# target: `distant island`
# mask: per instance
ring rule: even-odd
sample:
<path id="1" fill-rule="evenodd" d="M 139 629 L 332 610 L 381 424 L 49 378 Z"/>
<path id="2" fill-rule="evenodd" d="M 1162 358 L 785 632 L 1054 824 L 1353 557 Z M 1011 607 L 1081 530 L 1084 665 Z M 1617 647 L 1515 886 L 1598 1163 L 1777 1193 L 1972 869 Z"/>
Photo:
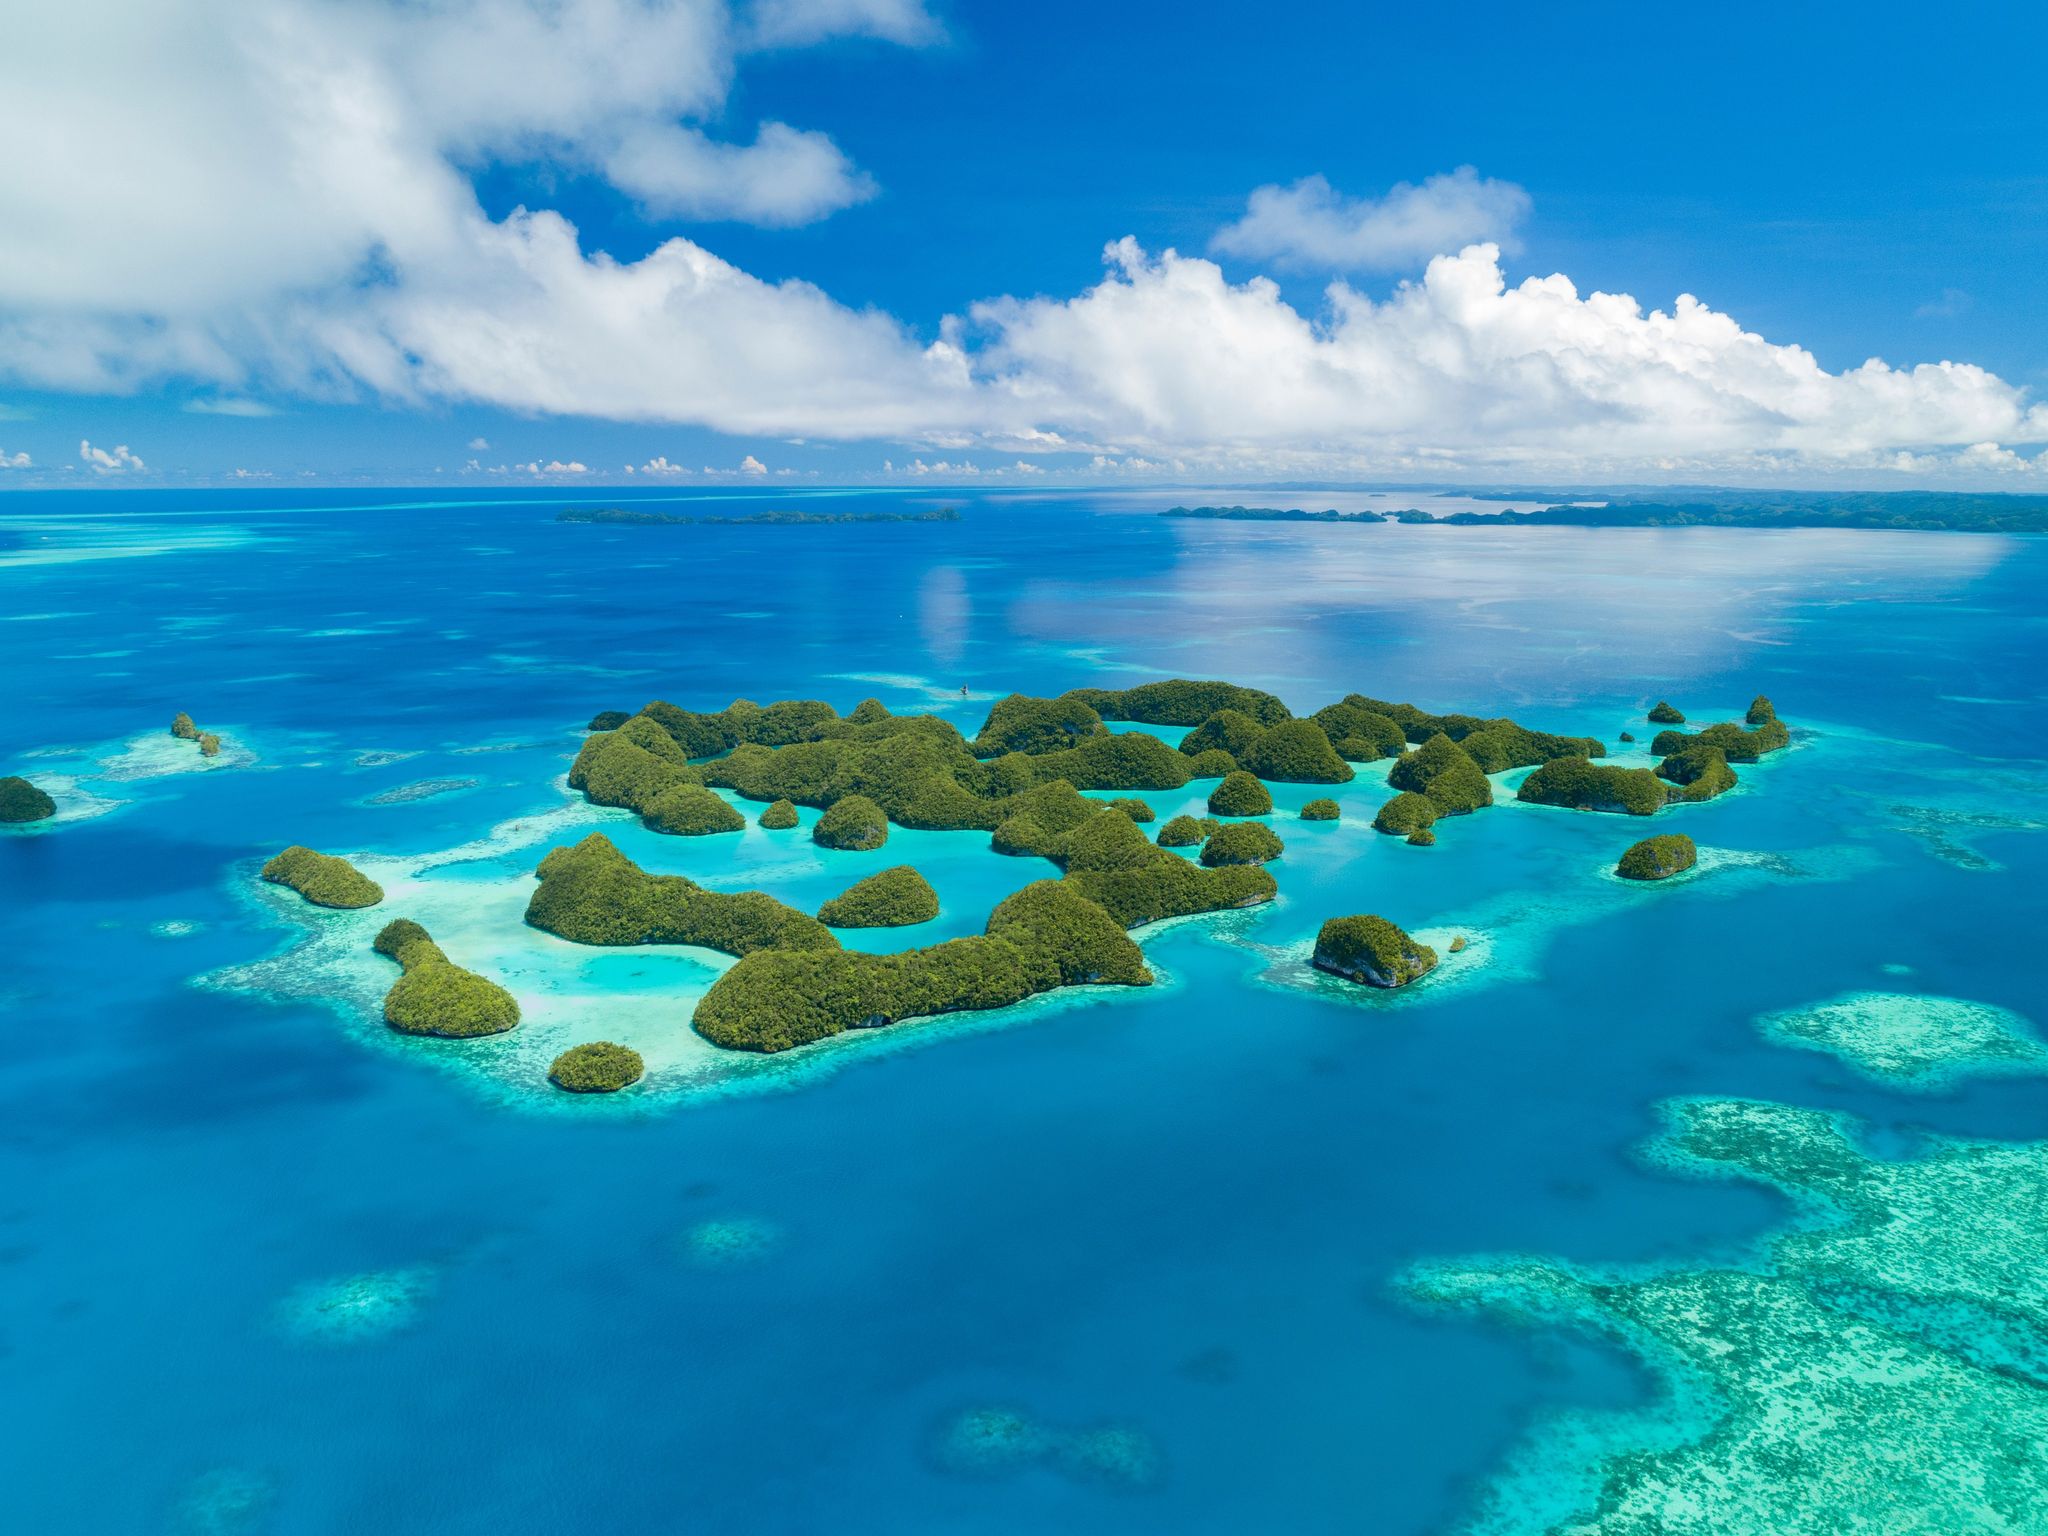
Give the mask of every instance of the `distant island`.
<path id="1" fill-rule="evenodd" d="M 1465 510 L 1436 516 L 1413 507 L 1387 513 L 1372 511 L 1344 512 L 1234 506 L 1175 507 L 1159 515 L 1171 518 L 1235 521 L 1342 523 L 1433 523 L 1460 526 L 1550 526 L 1604 528 L 1715 527 L 1798 529 L 1827 528 L 2022 534 L 2048 532 L 2048 496 L 1951 492 L 1775 491 L 1683 488 L 1657 494 L 1472 492 L 1473 499 L 1529 501 L 1555 494 L 1553 503 L 1533 510 L 1490 513 Z"/>
<path id="2" fill-rule="evenodd" d="M 559 523 L 604 524 L 635 526 L 672 525 L 783 526 L 876 523 L 949 523 L 961 521 L 957 509 L 945 508 L 921 512 L 883 512 L 819 513 L 794 510 L 780 510 L 743 515 L 668 513 L 619 508 L 565 510 L 553 519 Z"/>

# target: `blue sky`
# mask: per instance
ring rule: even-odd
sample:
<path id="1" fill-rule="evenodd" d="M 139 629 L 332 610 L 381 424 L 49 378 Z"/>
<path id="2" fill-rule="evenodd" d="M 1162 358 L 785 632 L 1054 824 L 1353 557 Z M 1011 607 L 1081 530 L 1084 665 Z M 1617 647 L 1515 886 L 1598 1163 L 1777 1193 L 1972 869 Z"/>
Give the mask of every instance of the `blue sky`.
<path id="1" fill-rule="evenodd" d="M 115 0 L 88 0 L 12 27 L 0 67 L 0 441 L 0 484 L 498 480 L 691 484 L 724 478 L 1065 480 L 1686 481 L 2033 488 L 2047 425 L 2041 262 L 2048 217 L 2037 12 L 1867 6 L 1851 20 L 1813 8 L 1472 7 L 933 4 L 895 0 L 443 0 L 408 6 L 288 0 L 170 0 L 145 23 Z M 1130 239 L 1107 278 L 1104 246 Z"/>

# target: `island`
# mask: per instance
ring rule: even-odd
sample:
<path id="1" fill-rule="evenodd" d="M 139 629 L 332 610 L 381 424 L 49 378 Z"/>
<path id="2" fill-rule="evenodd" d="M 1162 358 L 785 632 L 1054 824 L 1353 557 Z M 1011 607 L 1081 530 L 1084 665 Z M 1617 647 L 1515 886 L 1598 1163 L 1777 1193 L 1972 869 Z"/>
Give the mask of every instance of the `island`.
<path id="1" fill-rule="evenodd" d="M 1685 723 L 1686 717 L 1667 701 L 1661 700 L 1648 710 L 1646 717 L 1650 723 L 1662 725 L 1675 725 Z"/>
<path id="2" fill-rule="evenodd" d="M 1436 951 L 1414 939 L 1394 923 L 1376 915 L 1364 914 L 1328 919 L 1320 928 L 1311 959 L 1315 968 L 1354 983 L 1384 989 L 1397 989 L 1418 980 L 1439 964 Z"/>
<path id="3" fill-rule="evenodd" d="M 1312 821 L 1335 821 L 1340 819 L 1341 809 L 1337 801 L 1330 798 L 1316 798 L 1305 803 L 1300 812 L 1300 819 Z"/>
<path id="4" fill-rule="evenodd" d="M 777 799 L 767 806 L 758 817 L 758 825 L 767 830 L 786 830 L 795 828 L 799 823 L 799 817 L 794 803 L 787 799 Z"/>
<path id="5" fill-rule="evenodd" d="M 1421 745 L 1397 758 L 1387 780 L 1394 789 L 1422 796 L 1430 802 L 1438 815 L 1449 816 L 1468 814 L 1493 805 L 1492 787 L 1482 769 L 1465 748 L 1441 732 L 1431 736 Z"/>
<path id="6" fill-rule="evenodd" d="M 1285 847 L 1282 840 L 1266 826 L 1257 822 L 1235 822 L 1224 826 L 1203 844 L 1199 857 L 1200 865 L 1209 868 L 1230 865 L 1247 865 L 1262 864 L 1281 857 Z"/>
<path id="7" fill-rule="evenodd" d="M 292 888 L 307 901 L 319 906 L 338 909 L 358 909 L 378 904 L 384 897 L 383 889 L 342 858 L 321 853 L 301 845 L 290 845 L 264 864 L 261 879 Z"/>
<path id="8" fill-rule="evenodd" d="M 192 741 L 197 745 L 202 756 L 211 757 L 219 755 L 222 742 L 217 734 L 199 729 L 190 714 L 180 711 L 175 715 L 169 732 L 175 738 Z"/>
<path id="9" fill-rule="evenodd" d="M 1523 781 L 1516 794 L 1521 802 L 1583 810 L 1649 816 L 1664 808 L 1671 793 L 1653 770 L 1621 768 L 1593 763 L 1585 758 L 1560 758 L 1544 764 Z"/>
<path id="10" fill-rule="evenodd" d="M 1624 852 L 1616 867 L 1616 874 L 1622 878 L 1638 881 L 1655 881 L 1667 879 L 1694 868 L 1697 862 L 1697 849 L 1692 838 L 1684 834 L 1663 834 L 1640 840 Z"/>
<path id="11" fill-rule="evenodd" d="M 373 949 L 398 963 L 403 973 L 386 995 L 383 1010 L 387 1024 L 401 1033 L 449 1038 L 471 1038 L 502 1033 L 518 1025 L 521 1014 L 516 1000 L 503 987 L 451 962 L 422 925 L 407 919 L 396 919 L 384 927 L 373 942 Z"/>
<path id="12" fill-rule="evenodd" d="M 760 892 L 725 893 L 709 890 L 680 875 L 658 876 L 645 873 L 601 833 L 592 833 L 574 846 L 552 849 L 537 866 L 538 885 L 528 903 L 524 919 L 529 925 L 562 938 L 588 945 L 692 944 L 740 957 L 759 949 L 837 949 L 838 941 L 819 920 Z"/>
<path id="13" fill-rule="evenodd" d="M 637 1051 L 608 1041 L 598 1041 L 577 1045 L 557 1056 L 549 1069 L 549 1079 L 558 1087 L 571 1093 L 609 1093 L 619 1091 L 640 1080 L 644 1072 L 643 1060 Z"/>
<path id="14" fill-rule="evenodd" d="M 1163 848 L 1188 847 L 1198 846 L 1220 829 L 1223 823 L 1213 818 L 1199 818 L 1184 814 L 1173 817 L 1162 826 L 1156 837 L 1156 844 Z"/>
<path id="15" fill-rule="evenodd" d="M 937 894 L 926 879 L 912 866 L 900 865 L 865 877 L 839 896 L 825 903 L 818 911 L 818 919 L 831 928 L 853 928 L 908 926 L 936 919 L 940 909 Z"/>
<path id="16" fill-rule="evenodd" d="M 1386 802 L 1376 814 L 1373 823 L 1374 829 L 1383 833 L 1410 838 L 1428 831 L 1441 814 L 1437 803 L 1425 794 L 1413 791 L 1404 791 Z"/>
<path id="17" fill-rule="evenodd" d="M 812 840 L 823 848 L 851 851 L 871 851 L 881 847 L 888 838 L 888 819 L 877 803 L 863 795 L 852 794 L 833 801 L 812 829 Z"/>
<path id="18" fill-rule="evenodd" d="M 0 823 L 29 823 L 54 817 L 57 808 L 54 800 L 44 791 L 22 776 L 0 777 Z"/>
<path id="19" fill-rule="evenodd" d="M 1272 796 L 1264 784 L 1251 773 L 1240 768 L 1229 772 L 1207 798 L 1207 808 L 1213 817 L 1252 817 L 1268 815 L 1273 811 Z"/>

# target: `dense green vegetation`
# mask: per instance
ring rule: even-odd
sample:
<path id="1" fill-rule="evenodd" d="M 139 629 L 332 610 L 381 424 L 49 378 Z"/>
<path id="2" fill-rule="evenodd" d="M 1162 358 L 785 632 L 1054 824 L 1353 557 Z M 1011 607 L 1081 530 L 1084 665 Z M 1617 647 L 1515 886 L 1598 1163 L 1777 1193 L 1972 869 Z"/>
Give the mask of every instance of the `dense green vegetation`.
<path id="1" fill-rule="evenodd" d="M 1734 722 L 1717 723 L 1692 734 L 1674 730 L 1661 731 L 1653 740 L 1651 750 L 1658 755 L 1668 757 L 1694 747 L 1719 748 L 1729 763 L 1755 763 L 1768 753 L 1781 749 L 1789 743 L 1789 729 L 1773 715 L 1749 730 Z"/>
<path id="2" fill-rule="evenodd" d="M 555 848 L 542 859 L 537 871 L 540 880 L 524 915 L 528 924 L 574 942 L 593 945 L 688 944 L 742 956 L 759 949 L 835 949 L 839 941 L 818 920 L 761 892 L 722 893 L 705 889 L 682 876 L 653 876 L 640 869 L 601 833 L 593 833 L 572 847 Z"/>
<path id="3" fill-rule="evenodd" d="M 406 918 L 388 923 L 372 943 L 376 951 L 396 961 L 404 972 L 386 994 L 383 1010 L 387 1024 L 402 1033 L 450 1038 L 471 1038 L 507 1032 L 518 1024 L 521 1015 L 516 1000 L 503 987 L 451 962 L 423 926 Z"/>
<path id="4" fill-rule="evenodd" d="M 1357 702 L 1359 696 L 1354 695 L 1347 699 L 1320 709 L 1311 717 L 1323 730 L 1339 754 L 1351 762 L 1373 761 L 1399 755 L 1407 744 L 1404 731 L 1396 721 Z"/>
<path id="5" fill-rule="evenodd" d="M 1443 815 L 1465 814 L 1493 804 L 1492 788 L 1479 764 L 1457 743 L 1444 733 L 1437 733 L 1397 759 L 1389 774 L 1389 785 L 1396 789 L 1427 796 Z"/>
<path id="6" fill-rule="evenodd" d="M 559 1088 L 575 1093 L 606 1093 L 619 1091 L 640 1080 L 644 1072 L 642 1057 L 634 1050 L 611 1042 L 599 1041 L 577 1045 L 559 1055 L 551 1065 L 549 1077 Z"/>
<path id="7" fill-rule="evenodd" d="M 1202 751 L 1190 758 L 1187 765 L 1192 779 L 1221 778 L 1236 770 L 1238 765 L 1235 759 L 1228 751 L 1219 748 Z"/>
<path id="8" fill-rule="evenodd" d="M 646 809 L 643 818 L 647 826 L 654 831 L 680 836 L 697 836 L 739 831 L 745 828 L 745 817 L 711 790 L 695 783 L 681 783 L 664 790 Z"/>
<path id="9" fill-rule="evenodd" d="M 1250 715 L 1237 709 L 1223 709 L 1210 716 L 1183 737 L 1178 748 L 1182 754 L 1193 757 L 1210 750 L 1221 750 L 1238 759 L 1263 735 L 1267 727 Z"/>
<path id="10" fill-rule="evenodd" d="M 1196 726 L 1221 710 L 1233 708 L 1268 726 L 1291 717 L 1287 705 L 1270 693 L 1222 681 L 1174 679 L 1148 683 L 1124 690 L 1073 689 L 1066 696 L 1087 702 L 1104 719 L 1160 725 Z"/>
<path id="11" fill-rule="evenodd" d="M 56 804 L 48 794 L 22 776 L 8 776 L 0 779 L 0 823 L 24 823 L 47 819 L 56 813 Z"/>
<path id="12" fill-rule="evenodd" d="M 1035 754 L 1070 748 L 1083 738 L 1108 734 L 1102 718 L 1092 706 L 1070 695 L 1055 699 L 1040 698 L 1014 693 L 995 703 L 971 746 L 976 757 L 987 758 L 1010 752 Z"/>
<path id="13" fill-rule="evenodd" d="M 1776 713 L 1771 700 L 1766 696 L 1758 695 L 1751 702 L 1745 716 L 1745 724 L 1752 726 L 1759 726 L 1776 720 Z"/>
<path id="14" fill-rule="evenodd" d="M 1392 720 L 1407 742 L 1423 744 L 1440 733 L 1461 746 L 1486 773 L 1497 773 L 1520 767 L 1535 766 L 1559 756 L 1601 757 L 1606 752 L 1602 743 L 1592 738 L 1561 736 L 1529 729 L 1506 717 L 1481 717 L 1459 714 L 1429 714 L 1410 704 L 1388 702 L 1353 693 L 1331 708 L 1346 707 Z"/>
<path id="15" fill-rule="evenodd" d="M 1142 824 L 1150 823 L 1156 819 L 1156 813 L 1151 805 L 1142 798 L 1127 796 L 1113 798 L 1104 803 L 1107 808 L 1121 811 L 1135 822 Z"/>
<path id="16" fill-rule="evenodd" d="M 1623 878 L 1644 881 L 1661 880 L 1693 868 L 1698 860 L 1696 846 L 1689 836 L 1673 833 L 1646 838 L 1631 846 L 1622 856 L 1615 872 Z"/>
<path id="17" fill-rule="evenodd" d="M 1241 817 L 1270 815 L 1273 808 L 1271 793 L 1252 773 L 1237 769 L 1226 775 L 1208 797 L 1207 808 L 1212 815 Z"/>
<path id="18" fill-rule="evenodd" d="M 1329 798 L 1316 798 L 1305 803 L 1300 812 L 1301 819 L 1313 821 L 1335 821 L 1341 818 L 1341 809 L 1337 801 Z"/>
<path id="19" fill-rule="evenodd" d="M 1408 833 L 1405 840 L 1410 846 L 1426 847 L 1435 846 L 1437 838 L 1433 828 L 1422 827 Z"/>
<path id="20" fill-rule="evenodd" d="M 1156 844 L 1163 848 L 1198 846 L 1222 827 L 1223 823 L 1210 818 L 1199 818 L 1189 815 L 1177 815 L 1163 825 L 1156 837 Z"/>
<path id="21" fill-rule="evenodd" d="M 1329 919 L 1321 926 L 1311 960 L 1315 967 L 1356 983 L 1384 988 L 1394 988 L 1408 984 L 1433 969 L 1439 960 L 1434 950 L 1416 940 L 1394 924 L 1378 916 L 1366 914 Z"/>
<path id="22" fill-rule="evenodd" d="M 1119 812 L 1104 810 L 1066 834 L 1054 855 L 1065 870 L 1065 882 L 1102 907 L 1126 929 L 1168 918 L 1256 905 L 1273 898 L 1277 889 L 1271 875 L 1261 868 L 1239 864 L 1203 869 L 1149 841 L 1135 824 Z"/>
<path id="23" fill-rule="evenodd" d="M 904 926 L 930 921 L 940 913 L 937 894 L 925 878 L 912 866 L 902 864 L 866 877 L 819 908 L 818 919 L 830 927 L 849 928 Z"/>
<path id="24" fill-rule="evenodd" d="M 170 728 L 170 734 L 176 739 L 197 741 L 199 733 L 198 728 L 189 713 L 182 711 L 176 713 Z"/>
<path id="25" fill-rule="evenodd" d="M 341 858 L 322 854 L 301 845 L 291 845 L 267 862 L 260 873 L 263 880 L 288 886 L 310 902 L 328 908 L 354 909 L 372 906 L 383 899 L 382 888 Z"/>
<path id="26" fill-rule="evenodd" d="M 614 731 L 625 725 L 632 717 L 628 712 L 615 710 L 601 712 L 591 718 L 586 728 L 590 732 L 605 732 Z"/>
<path id="27" fill-rule="evenodd" d="M 1402 836 L 1408 836 L 1429 829 L 1441 814 L 1438 804 L 1426 795 L 1412 791 L 1404 791 L 1386 802 L 1375 815 L 1373 826 L 1379 832 Z"/>
<path id="28" fill-rule="evenodd" d="M 1336 783 L 1349 781 L 1353 773 L 1318 723 L 1308 720 L 1287 720 L 1268 726 L 1239 710 L 1219 710 L 1183 738 L 1178 751 L 1196 761 L 1211 752 L 1227 752 L 1238 765 L 1265 779 L 1276 782 Z"/>
<path id="29" fill-rule="evenodd" d="M 747 957 L 720 977 L 698 1006 L 692 1023 L 704 1037 L 725 1048 L 777 1053 L 853 1029 L 886 1025 L 905 1018 L 1006 1006 L 1060 986 L 1082 984 L 1148 985 L 1152 978 L 1137 947 L 1107 913 L 1061 880 L 1031 884 L 996 907 L 983 934 L 901 953 L 763 951 Z"/>
<path id="30" fill-rule="evenodd" d="M 1199 858 L 1204 867 L 1262 864 L 1280 857 L 1285 849 L 1282 840 L 1265 825 L 1255 822 L 1236 822 L 1224 826 L 1204 843 Z"/>
<path id="31" fill-rule="evenodd" d="M 834 801 L 813 826 L 812 840 L 823 848 L 852 851 L 870 851 L 881 847 L 888 838 L 888 821 L 880 806 L 865 796 L 853 794 Z"/>
<path id="32" fill-rule="evenodd" d="M 1516 798 L 1529 803 L 1644 816 L 1658 812 L 1670 797 L 1665 785 L 1652 770 L 1621 768 L 1597 764 L 1582 758 L 1554 760 L 1536 769 L 1522 784 Z"/>
<path id="33" fill-rule="evenodd" d="M 778 799 L 764 809 L 758 819 L 758 824 L 766 830 L 786 830 L 794 828 L 799 824 L 799 818 L 795 805 L 787 799 Z"/>
<path id="34" fill-rule="evenodd" d="M 1664 758 L 1655 771 L 1659 777 L 1678 787 L 1671 799 L 1687 802 L 1704 801 L 1735 787 L 1737 780 L 1720 748 L 1695 744 Z"/>
<path id="35" fill-rule="evenodd" d="M 202 756 L 211 757 L 219 755 L 221 748 L 221 739 L 217 734 L 209 731 L 201 731 L 196 738 L 199 749 Z"/>
<path id="36" fill-rule="evenodd" d="M 1652 724 L 1667 725 L 1684 724 L 1686 717 L 1667 701 L 1661 700 L 1650 708 L 1646 717 Z"/>

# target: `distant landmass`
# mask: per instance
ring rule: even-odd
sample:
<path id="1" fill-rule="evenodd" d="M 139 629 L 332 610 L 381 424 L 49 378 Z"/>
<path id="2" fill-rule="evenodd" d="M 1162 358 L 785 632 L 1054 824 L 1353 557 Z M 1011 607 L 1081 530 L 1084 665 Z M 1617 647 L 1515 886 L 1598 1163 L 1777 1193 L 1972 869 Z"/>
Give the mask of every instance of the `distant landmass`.
<path id="1" fill-rule="evenodd" d="M 555 522 L 627 525 L 677 525 L 686 524 L 750 526 L 781 525 L 799 526 L 862 523 L 935 523 L 960 521 L 958 510 L 949 508 L 920 512 L 888 512 L 822 513 L 786 510 L 740 515 L 669 513 L 611 508 L 603 509 L 573 509 L 558 513 Z"/>
<path id="2" fill-rule="evenodd" d="M 1534 510 L 1491 513 L 1462 511 L 1435 516 L 1414 507 L 1388 513 L 1240 507 L 1174 507 L 1161 516 L 1242 521 L 1435 523 L 1492 526 L 1838 528 L 2015 533 L 2048 533 L 2048 496 L 1930 492 L 1851 492 L 1704 490 L 1688 488 L 1665 497 L 1625 495 L 1594 501 L 1591 493 Z M 1480 499 L 1539 499 L 1524 493 L 1473 493 Z"/>

